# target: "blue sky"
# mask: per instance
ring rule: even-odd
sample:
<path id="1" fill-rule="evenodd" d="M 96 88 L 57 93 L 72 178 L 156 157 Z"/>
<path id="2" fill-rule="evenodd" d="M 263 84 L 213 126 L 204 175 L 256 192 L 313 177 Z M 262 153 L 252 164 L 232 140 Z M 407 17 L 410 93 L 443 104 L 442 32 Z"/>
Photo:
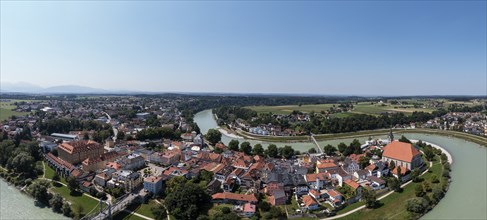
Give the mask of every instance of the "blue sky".
<path id="1" fill-rule="evenodd" d="M 381 95 L 485 95 L 487 91 L 486 1 L 310 1 L 283 2 L 271 1 L 185 2 L 130 1 L 76 2 L 72 1 L 52 2 L 1 2 L 1 82 L 27 82 L 45 87 L 72 84 L 115 90 L 191 92 L 282 93 Z"/>

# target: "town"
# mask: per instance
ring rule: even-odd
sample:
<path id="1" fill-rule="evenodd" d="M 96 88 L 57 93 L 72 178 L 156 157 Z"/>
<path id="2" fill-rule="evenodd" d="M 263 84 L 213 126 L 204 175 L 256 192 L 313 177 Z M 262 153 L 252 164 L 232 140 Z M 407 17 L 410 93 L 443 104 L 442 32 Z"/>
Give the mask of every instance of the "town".
<path id="1" fill-rule="evenodd" d="M 24 116 L 14 116 L 2 124 L 3 139 L 29 139 L 36 140 L 45 164 L 43 172 L 50 173 L 50 181 L 64 185 L 71 191 L 86 194 L 99 200 L 99 209 L 77 211 L 77 218 L 92 219 L 113 218 L 117 213 L 126 212 L 149 218 L 142 213 L 128 209 L 134 204 L 159 204 L 152 207 L 151 215 L 173 216 L 177 219 L 193 219 L 199 217 L 202 207 L 187 211 L 173 208 L 195 204 L 181 204 L 180 198 L 190 196 L 186 194 L 173 197 L 188 184 L 196 183 L 207 197 L 187 202 L 206 205 L 212 216 L 225 216 L 233 218 L 261 218 L 265 219 L 332 216 L 352 208 L 354 204 L 367 204 L 367 208 L 378 205 L 377 199 L 391 191 L 399 191 L 403 183 L 418 179 L 429 167 L 428 163 L 436 154 L 446 160 L 442 152 L 420 142 L 415 144 L 403 137 L 396 141 L 391 129 L 386 140 L 370 139 L 364 143 L 355 140 L 349 145 L 342 143 L 337 146 L 321 146 L 302 153 L 287 146 L 279 148 L 272 144 L 264 148 L 260 143 L 251 147 L 250 142 L 233 140 L 227 145 L 221 142 L 221 132 L 211 128 L 206 135 L 201 134 L 197 125 L 191 118 L 185 118 L 178 106 L 180 100 L 172 98 L 165 100 L 130 97 L 126 98 L 110 97 L 78 100 L 20 101 L 15 102 L 17 109 L 38 109 L 35 113 Z M 444 178 L 435 198 L 439 200 L 447 189 L 449 175 L 440 173 L 436 178 Z M 457 119 L 448 114 L 447 119 Z M 10 162 L 5 162 L 7 168 Z"/>

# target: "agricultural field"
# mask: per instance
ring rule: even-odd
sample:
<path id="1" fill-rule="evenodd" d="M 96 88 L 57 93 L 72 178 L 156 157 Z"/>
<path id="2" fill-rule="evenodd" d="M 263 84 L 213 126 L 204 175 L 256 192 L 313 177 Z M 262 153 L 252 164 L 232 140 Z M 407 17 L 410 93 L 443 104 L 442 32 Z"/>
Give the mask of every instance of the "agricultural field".
<path id="1" fill-rule="evenodd" d="M 334 105 L 339 105 L 337 104 L 319 104 L 315 105 L 300 105 L 302 106 L 296 105 L 274 106 L 252 106 L 246 107 L 255 111 L 260 114 L 261 113 L 267 113 L 271 112 L 277 114 L 289 114 L 293 112 L 294 110 L 308 113 L 313 111 L 319 113 L 319 112 L 328 110 Z"/>
<path id="2" fill-rule="evenodd" d="M 330 116 L 340 118 L 347 117 L 353 114 L 363 114 L 378 115 L 382 113 L 389 112 L 401 112 L 407 115 L 415 111 L 431 112 L 435 110 L 435 108 L 415 108 L 413 104 L 407 105 L 391 105 L 387 103 L 382 104 L 367 102 L 359 102 L 358 104 L 354 104 L 354 108 L 353 111 L 337 113 Z M 340 104 L 319 104 L 315 105 L 301 105 L 269 106 L 252 106 L 246 107 L 253 110 L 260 114 L 261 113 L 267 113 L 271 112 L 275 114 L 290 114 L 293 110 L 309 113 L 313 111 L 318 113 L 329 110 L 332 106 L 337 106 Z M 415 102 L 420 103 L 419 100 Z"/>
<path id="3" fill-rule="evenodd" d="M 16 107 L 13 104 L 13 103 L 18 100 L 11 100 L 8 102 L 0 102 L 0 121 L 3 121 L 11 117 L 12 116 L 19 116 L 29 114 L 26 112 L 17 112 L 12 110 Z"/>

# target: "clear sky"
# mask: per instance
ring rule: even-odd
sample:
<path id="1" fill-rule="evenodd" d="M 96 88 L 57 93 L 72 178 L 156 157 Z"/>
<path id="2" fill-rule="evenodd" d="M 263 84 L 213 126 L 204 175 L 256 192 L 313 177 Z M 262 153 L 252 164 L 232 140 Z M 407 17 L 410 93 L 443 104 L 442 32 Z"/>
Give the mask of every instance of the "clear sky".
<path id="1" fill-rule="evenodd" d="M 381 95 L 485 95 L 487 91 L 486 1 L 298 1 L 294 2 L 262 1 L 208 1 L 160 2 L 156 1 L 50 2 L 19 2 L 1 1 L 1 82 L 27 82 L 45 87 L 72 84 L 114 90 L 191 92 L 282 93 Z"/>

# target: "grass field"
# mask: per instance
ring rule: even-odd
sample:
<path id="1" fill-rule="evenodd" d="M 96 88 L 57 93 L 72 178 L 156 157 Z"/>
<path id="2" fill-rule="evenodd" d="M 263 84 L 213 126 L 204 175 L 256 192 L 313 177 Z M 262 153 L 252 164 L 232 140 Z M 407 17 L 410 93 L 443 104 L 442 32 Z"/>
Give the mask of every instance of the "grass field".
<path id="1" fill-rule="evenodd" d="M 54 184 L 53 188 L 52 186 L 52 191 L 59 194 L 64 198 L 71 202 L 72 204 L 72 208 L 74 205 L 78 205 L 82 207 L 83 207 L 83 213 L 86 214 L 88 213 L 98 205 L 98 201 L 87 196 L 79 192 L 73 195 L 70 194 L 70 190 L 65 186 L 58 184 Z"/>
<path id="2" fill-rule="evenodd" d="M 138 204 L 134 204 L 126 208 L 129 210 L 137 213 L 151 218 L 155 218 L 151 210 L 152 207 L 157 207 L 158 204 L 154 201 L 152 200 L 148 202 L 150 203 L 144 204 L 146 203 Z"/>
<path id="3" fill-rule="evenodd" d="M 277 114 L 289 114 L 293 111 L 295 110 L 308 113 L 312 111 L 319 113 L 319 112 L 329 110 L 329 108 L 336 104 L 320 104 L 316 105 L 301 105 L 303 106 L 296 105 L 274 106 L 249 106 L 248 108 L 252 109 L 258 113 L 267 113 L 271 112 Z"/>
<path id="4" fill-rule="evenodd" d="M 10 100 L 7 102 L 0 102 L 0 121 L 3 121 L 11 117 L 12 116 L 19 116 L 26 115 L 29 113 L 25 112 L 18 112 L 11 110 L 14 109 L 16 106 L 12 103 L 23 101 L 32 101 L 30 100 Z"/>
<path id="5" fill-rule="evenodd" d="M 352 111 L 333 114 L 332 117 L 347 117 L 353 114 L 363 114 L 378 115 L 382 113 L 389 112 L 401 112 L 405 114 L 410 114 L 415 111 L 419 111 L 430 112 L 436 110 L 432 108 L 415 108 L 411 105 L 384 105 L 372 104 L 369 102 L 360 102 L 354 105 L 354 109 Z M 267 113 L 271 112 L 275 114 L 289 114 L 294 110 L 308 113 L 313 111 L 318 113 L 329 110 L 333 105 L 337 106 L 340 104 L 319 104 L 315 105 L 301 105 L 269 106 L 247 106 L 258 113 Z"/>

